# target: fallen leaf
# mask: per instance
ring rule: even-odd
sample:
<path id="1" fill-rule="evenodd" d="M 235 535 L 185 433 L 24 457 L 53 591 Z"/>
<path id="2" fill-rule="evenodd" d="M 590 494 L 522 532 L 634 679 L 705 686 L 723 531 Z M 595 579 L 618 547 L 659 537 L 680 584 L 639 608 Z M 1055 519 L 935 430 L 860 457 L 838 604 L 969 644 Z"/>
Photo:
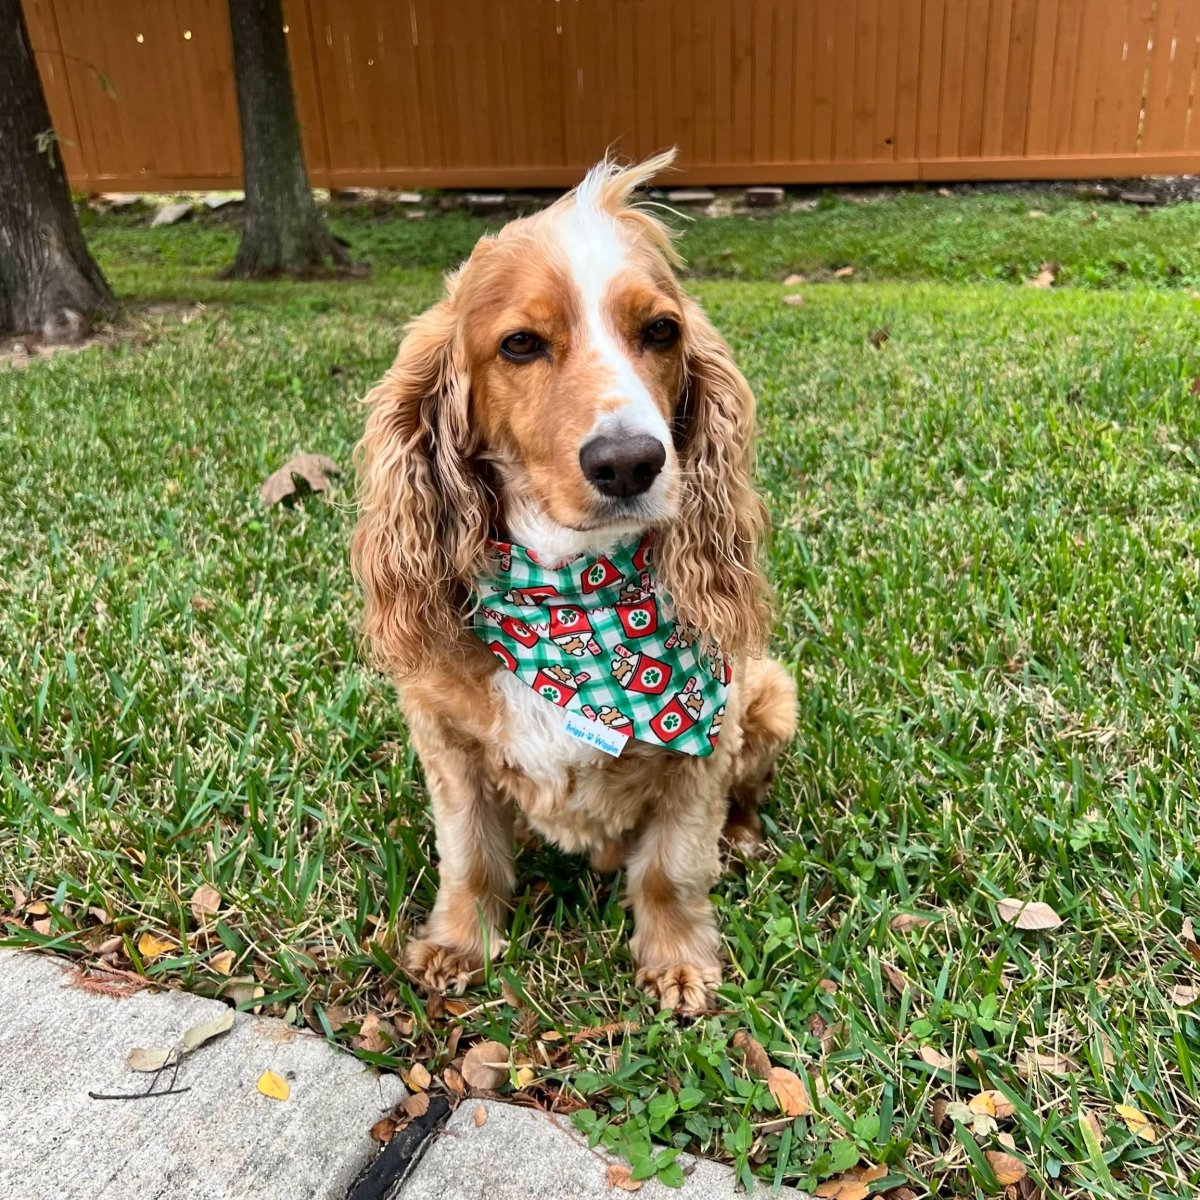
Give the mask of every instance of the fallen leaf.
<path id="1" fill-rule="evenodd" d="M 361 1023 L 358 1035 L 354 1040 L 355 1047 L 372 1053 L 384 1053 L 391 1047 L 391 1043 L 384 1033 L 384 1026 L 377 1014 L 371 1013 L 366 1016 Z"/>
<path id="2" fill-rule="evenodd" d="M 1192 1004 L 1200 995 L 1200 990 L 1191 985 L 1177 984 L 1172 988 L 1170 995 L 1173 1004 L 1182 1007 Z"/>
<path id="3" fill-rule="evenodd" d="M 980 1092 L 969 1101 L 968 1107 L 977 1112 L 984 1112 L 999 1119 L 1005 1119 L 1012 1116 L 1015 1111 L 1015 1106 L 1000 1091 L 988 1089 Z"/>
<path id="4" fill-rule="evenodd" d="M 405 1078 L 411 1089 L 423 1091 L 428 1088 L 431 1082 L 431 1076 L 429 1072 L 419 1061 L 411 1067 Z"/>
<path id="5" fill-rule="evenodd" d="M 803 306 L 806 302 L 804 295 L 797 293 L 791 293 L 783 296 L 782 299 L 785 304 L 796 307 Z"/>
<path id="6" fill-rule="evenodd" d="M 753 1075 L 762 1079 L 766 1079 L 771 1068 L 771 1062 L 763 1046 L 744 1029 L 740 1029 L 733 1035 L 732 1046 L 741 1051 L 748 1071 Z"/>
<path id="7" fill-rule="evenodd" d="M 1115 1111 L 1120 1115 L 1128 1129 L 1136 1136 L 1149 1143 L 1155 1143 L 1158 1139 L 1158 1131 L 1150 1119 L 1136 1107 L 1129 1105 L 1119 1104 L 1115 1106 Z"/>
<path id="8" fill-rule="evenodd" d="M 616 1188 L 630 1192 L 635 1192 L 641 1188 L 643 1182 L 631 1179 L 631 1171 L 629 1167 L 620 1163 L 612 1163 L 607 1166 L 606 1173 L 607 1186 L 609 1190 Z"/>
<path id="9" fill-rule="evenodd" d="M 530 1066 L 522 1066 L 516 1072 L 516 1083 L 518 1090 L 523 1089 L 533 1082 L 536 1077 L 534 1069 Z"/>
<path id="10" fill-rule="evenodd" d="M 25 914 L 29 916 L 41 917 L 47 915 L 50 911 L 47 903 L 40 901 L 28 904 L 25 910 Z"/>
<path id="11" fill-rule="evenodd" d="M 931 1112 L 934 1124 L 936 1128 L 941 1129 L 948 1118 L 948 1110 L 949 1102 L 943 1097 L 939 1097 L 934 1099 L 931 1106 Z"/>
<path id="12" fill-rule="evenodd" d="M 463 1061 L 462 1072 L 465 1081 L 471 1088 L 479 1090 L 494 1090 L 502 1086 L 508 1079 L 509 1050 L 498 1042 L 486 1041 L 477 1044 L 468 1051 Z"/>
<path id="13" fill-rule="evenodd" d="M 1028 210 L 1027 216 L 1032 219 L 1044 217 L 1047 215 L 1043 210 Z"/>
<path id="14" fill-rule="evenodd" d="M 297 488 L 295 480 L 299 478 L 308 490 L 319 494 L 329 487 L 330 477 L 340 476 L 340 469 L 334 461 L 322 455 L 303 453 L 295 456 L 267 478 L 260 488 L 260 498 L 266 505 L 274 505 L 296 494 Z"/>
<path id="15" fill-rule="evenodd" d="M 589 1027 L 581 1030 L 571 1036 L 571 1041 L 576 1044 L 618 1035 L 632 1034 L 639 1031 L 640 1027 L 637 1023 L 628 1021 L 621 1021 Z"/>
<path id="16" fill-rule="evenodd" d="M 903 996 L 904 992 L 911 988 L 917 992 L 922 991 L 909 980 L 905 974 L 893 965 L 881 960 L 880 965 L 882 971 L 888 982 L 898 995 Z"/>
<path id="17" fill-rule="evenodd" d="M 226 1032 L 233 1027 L 235 1020 L 235 1011 L 231 1008 L 225 1008 L 221 1014 L 209 1021 L 198 1024 L 188 1029 L 182 1037 L 184 1053 L 190 1053 L 206 1042 Z"/>
<path id="18" fill-rule="evenodd" d="M 783 1114 L 790 1117 L 803 1116 L 812 1110 L 807 1091 L 802 1080 L 791 1070 L 781 1067 L 771 1067 L 766 1074 L 766 1081 L 770 1092 Z"/>
<path id="19" fill-rule="evenodd" d="M 855 269 L 853 266 L 845 266 L 838 269 L 833 273 L 836 278 L 848 278 L 854 275 Z"/>
<path id="20" fill-rule="evenodd" d="M 1017 1057 L 1017 1071 L 1023 1077 L 1027 1077 L 1036 1072 L 1057 1075 L 1070 1074 L 1078 1071 L 1078 1064 L 1067 1055 L 1056 1053 L 1048 1054 L 1030 1051 L 1020 1051 Z"/>
<path id="21" fill-rule="evenodd" d="M 481 1104 L 477 1104 L 473 1114 L 473 1120 L 476 1128 L 480 1128 L 488 1121 L 488 1113 L 486 1108 Z"/>
<path id="22" fill-rule="evenodd" d="M 835 981 L 825 978 L 818 981 L 818 986 L 825 994 L 832 995 L 838 993 L 838 985 Z"/>
<path id="23" fill-rule="evenodd" d="M 787 276 L 783 282 L 785 286 L 795 286 L 806 282 L 806 277 L 802 274 L 794 273 Z"/>
<path id="24" fill-rule="evenodd" d="M 1095 1113 L 1089 1110 L 1081 1110 L 1079 1115 L 1081 1123 L 1086 1125 L 1095 1139 L 1097 1146 L 1103 1146 L 1105 1139 L 1101 1122 Z"/>
<path id="25" fill-rule="evenodd" d="M 926 1064 L 937 1069 L 943 1069 L 950 1070 L 953 1066 L 953 1060 L 935 1048 L 928 1046 L 922 1046 L 919 1051 L 919 1055 Z"/>
<path id="26" fill-rule="evenodd" d="M 176 1050 L 172 1047 L 148 1049 L 138 1048 L 132 1049 L 127 1056 L 126 1063 L 131 1070 L 138 1072 L 155 1072 L 163 1068 L 171 1060 Z"/>
<path id="27" fill-rule="evenodd" d="M 859 1170 L 857 1176 L 860 1181 L 868 1184 L 874 1182 L 887 1176 L 890 1171 L 886 1164 L 877 1164 L 867 1168 Z"/>
<path id="28" fill-rule="evenodd" d="M 1021 1161 L 1009 1154 L 999 1151 L 988 1150 L 983 1153 L 998 1181 L 1003 1187 L 1019 1182 L 1027 1173 L 1027 1167 Z"/>
<path id="29" fill-rule="evenodd" d="M 1005 1132 L 999 1132 L 996 1136 L 998 1142 L 1008 1150 L 1015 1150 L 1016 1146 L 1015 1139 L 1011 1133 Z"/>
<path id="30" fill-rule="evenodd" d="M 1043 264 L 1037 275 L 1025 281 L 1026 286 L 1041 289 L 1051 288 L 1055 282 L 1061 269 L 1060 265 L 1055 262 L 1048 262 Z"/>
<path id="31" fill-rule="evenodd" d="M 863 1200 L 869 1194 L 869 1186 L 858 1179 L 848 1175 L 835 1179 L 828 1180 L 818 1185 L 815 1192 L 816 1196 L 833 1200 Z"/>
<path id="32" fill-rule="evenodd" d="M 466 1084 L 460 1071 L 455 1066 L 447 1066 L 443 1073 L 443 1082 L 451 1092 L 460 1097 L 465 1095 L 467 1090 Z"/>
<path id="33" fill-rule="evenodd" d="M 208 884 L 202 884 L 194 892 L 190 901 L 190 906 L 193 918 L 198 926 L 202 927 L 206 925 L 209 917 L 215 915 L 219 910 L 222 900 L 220 893 L 212 886 Z"/>
<path id="34" fill-rule="evenodd" d="M 214 971 L 224 976 L 229 976 L 233 968 L 235 956 L 232 951 L 226 950 L 214 955 L 210 960 L 210 965 Z"/>
<path id="35" fill-rule="evenodd" d="M 43 918 L 37 919 L 32 922 L 32 928 L 41 935 L 49 935 L 51 931 L 51 920 L 48 916 Z"/>
<path id="36" fill-rule="evenodd" d="M 897 932 L 906 932 L 912 929 L 925 927 L 933 923 L 933 919 L 925 915 L 906 913 L 900 913 L 895 916 L 890 923 L 890 928 Z"/>
<path id="37" fill-rule="evenodd" d="M 1005 898 L 997 902 L 997 910 L 1002 920 L 1022 930 L 1047 930 L 1057 928 L 1063 923 L 1061 918 L 1048 904 L 1038 901 L 1031 902 L 1013 898 Z"/>
<path id="38" fill-rule="evenodd" d="M 952 194 L 949 188 L 942 187 L 936 190 L 939 197 L 949 198 Z"/>
<path id="39" fill-rule="evenodd" d="M 266 1097 L 281 1101 L 287 1101 L 290 1095 L 290 1087 L 287 1081 L 270 1070 L 265 1070 L 257 1081 L 257 1090 Z"/>
<path id="40" fill-rule="evenodd" d="M 409 1117 L 414 1119 L 425 1115 L 429 1109 L 430 1099 L 428 1092 L 416 1092 L 405 1097 L 400 1106 Z"/>
<path id="41" fill-rule="evenodd" d="M 171 941 L 159 938 L 147 931 L 140 935 L 137 942 L 137 950 L 144 960 L 150 961 L 176 948 L 175 944 Z"/>
<path id="42" fill-rule="evenodd" d="M 890 333 L 885 327 L 877 327 L 868 333 L 868 340 L 873 347 L 877 349 L 882 348 L 890 339 Z"/>
<path id="43" fill-rule="evenodd" d="M 555 1030 L 549 1030 L 540 1035 L 540 1040 L 544 1042 L 554 1042 L 562 1040 L 563 1036 L 561 1033 Z"/>
<path id="44" fill-rule="evenodd" d="M 396 1121 L 389 1117 L 384 1117 L 375 1123 L 369 1131 L 370 1137 L 383 1145 L 387 1145 L 393 1137 L 397 1127 Z"/>

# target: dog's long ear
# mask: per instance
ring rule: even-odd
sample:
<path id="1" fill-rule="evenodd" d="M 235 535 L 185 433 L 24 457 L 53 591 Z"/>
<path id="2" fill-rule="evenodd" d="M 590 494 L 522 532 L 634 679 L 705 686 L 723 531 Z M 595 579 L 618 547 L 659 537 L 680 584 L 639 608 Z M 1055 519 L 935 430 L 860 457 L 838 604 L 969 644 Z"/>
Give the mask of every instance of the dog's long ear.
<path id="1" fill-rule="evenodd" d="M 365 593 L 365 633 L 374 663 L 398 677 L 413 676 L 432 657 L 452 652 L 460 642 L 469 587 L 483 565 L 487 528 L 487 493 L 469 461 L 469 373 L 456 334 L 453 279 L 448 298 L 410 323 L 393 367 L 365 399 L 371 409 L 356 453 L 359 515 L 352 546 L 352 567 Z"/>
<path id="2" fill-rule="evenodd" d="M 760 654 L 769 634 L 768 587 L 758 561 L 758 542 L 765 524 L 765 510 L 750 481 L 756 404 L 749 386 L 734 363 L 729 348 L 694 301 L 684 299 L 685 384 L 676 419 L 675 439 L 680 462 L 682 486 L 679 515 L 656 538 L 655 552 L 664 585 L 673 598 L 680 618 L 729 654 Z"/>

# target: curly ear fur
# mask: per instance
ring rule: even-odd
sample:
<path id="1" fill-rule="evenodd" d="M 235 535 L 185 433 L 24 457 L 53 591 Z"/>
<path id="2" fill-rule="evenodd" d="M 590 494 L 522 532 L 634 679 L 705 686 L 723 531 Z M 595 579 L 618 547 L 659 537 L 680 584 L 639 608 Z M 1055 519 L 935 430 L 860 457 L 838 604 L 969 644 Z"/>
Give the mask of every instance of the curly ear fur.
<path id="1" fill-rule="evenodd" d="M 364 633 L 375 665 L 401 678 L 417 673 L 431 658 L 460 647 L 469 585 L 483 567 L 488 511 L 486 490 L 470 465 L 469 376 L 457 338 L 452 277 L 448 298 L 410 323 L 393 366 L 365 399 L 371 410 L 355 458 L 358 475 L 358 518 L 351 551 L 353 573 L 365 592 Z"/>
<path id="2" fill-rule="evenodd" d="M 726 654 L 761 654 L 769 634 L 769 590 L 758 561 L 758 542 L 766 522 L 765 508 L 751 485 L 751 466 L 756 408 L 752 392 L 733 361 L 729 348 L 693 300 L 684 300 L 685 385 L 675 423 L 682 484 L 679 515 L 656 536 L 655 553 L 665 585 L 682 620 L 718 644 Z"/>

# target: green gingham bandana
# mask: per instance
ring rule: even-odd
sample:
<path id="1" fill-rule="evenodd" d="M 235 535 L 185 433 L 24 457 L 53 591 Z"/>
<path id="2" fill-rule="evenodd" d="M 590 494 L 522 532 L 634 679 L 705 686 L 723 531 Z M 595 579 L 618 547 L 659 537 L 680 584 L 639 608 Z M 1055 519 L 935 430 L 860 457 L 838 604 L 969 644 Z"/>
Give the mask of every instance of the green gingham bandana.
<path id="1" fill-rule="evenodd" d="M 489 543 L 490 571 L 476 582 L 473 630 L 507 669 L 551 703 L 564 709 L 563 731 L 612 755 L 619 755 L 629 737 L 698 757 L 710 754 L 716 746 L 733 669 L 718 649 L 702 649 L 694 632 L 674 623 L 670 597 L 661 591 L 650 562 L 650 540 L 649 536 L 620 543 L 608 556 L 571 558 L 552 566 L 543 565 L 530 550 L 505 543 Z"/>

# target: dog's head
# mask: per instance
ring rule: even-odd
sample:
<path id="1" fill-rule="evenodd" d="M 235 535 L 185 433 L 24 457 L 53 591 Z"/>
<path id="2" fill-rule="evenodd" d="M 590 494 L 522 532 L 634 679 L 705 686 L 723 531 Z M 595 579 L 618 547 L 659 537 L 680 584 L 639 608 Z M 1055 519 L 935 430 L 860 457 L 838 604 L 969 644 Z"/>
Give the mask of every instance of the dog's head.
<path id="1" fill-rule="evenodd" d="M 485 567 L 485 539 L 495 535 L 535 549 L 544 561 L 607 547 L 621 537 L 653 528 L 657 567 L 682 619 L 729 652 L 758 650 L 766 632 L 765 586 L 755 558 L 762 511 L 749 480 L 754 401 L 724 342 L 674 278 L 678 261 L 668 229 L 631 199 L 634 190 L 671 162 L 673 152 L 624 169 L 606 161 L 592 170 L 577 189 L 541 213 L 514 222 L 478 243 L 468 261 L 447 279 L 446 299 L 411 323 L 392 369 L 367 398 L 371 411 L 358 457 L 360 515 L 353 552 L 355 570 L 367 593 L 366 630 L 379 662 L 403 676 L 460 638 L 467 590 Z"/>

